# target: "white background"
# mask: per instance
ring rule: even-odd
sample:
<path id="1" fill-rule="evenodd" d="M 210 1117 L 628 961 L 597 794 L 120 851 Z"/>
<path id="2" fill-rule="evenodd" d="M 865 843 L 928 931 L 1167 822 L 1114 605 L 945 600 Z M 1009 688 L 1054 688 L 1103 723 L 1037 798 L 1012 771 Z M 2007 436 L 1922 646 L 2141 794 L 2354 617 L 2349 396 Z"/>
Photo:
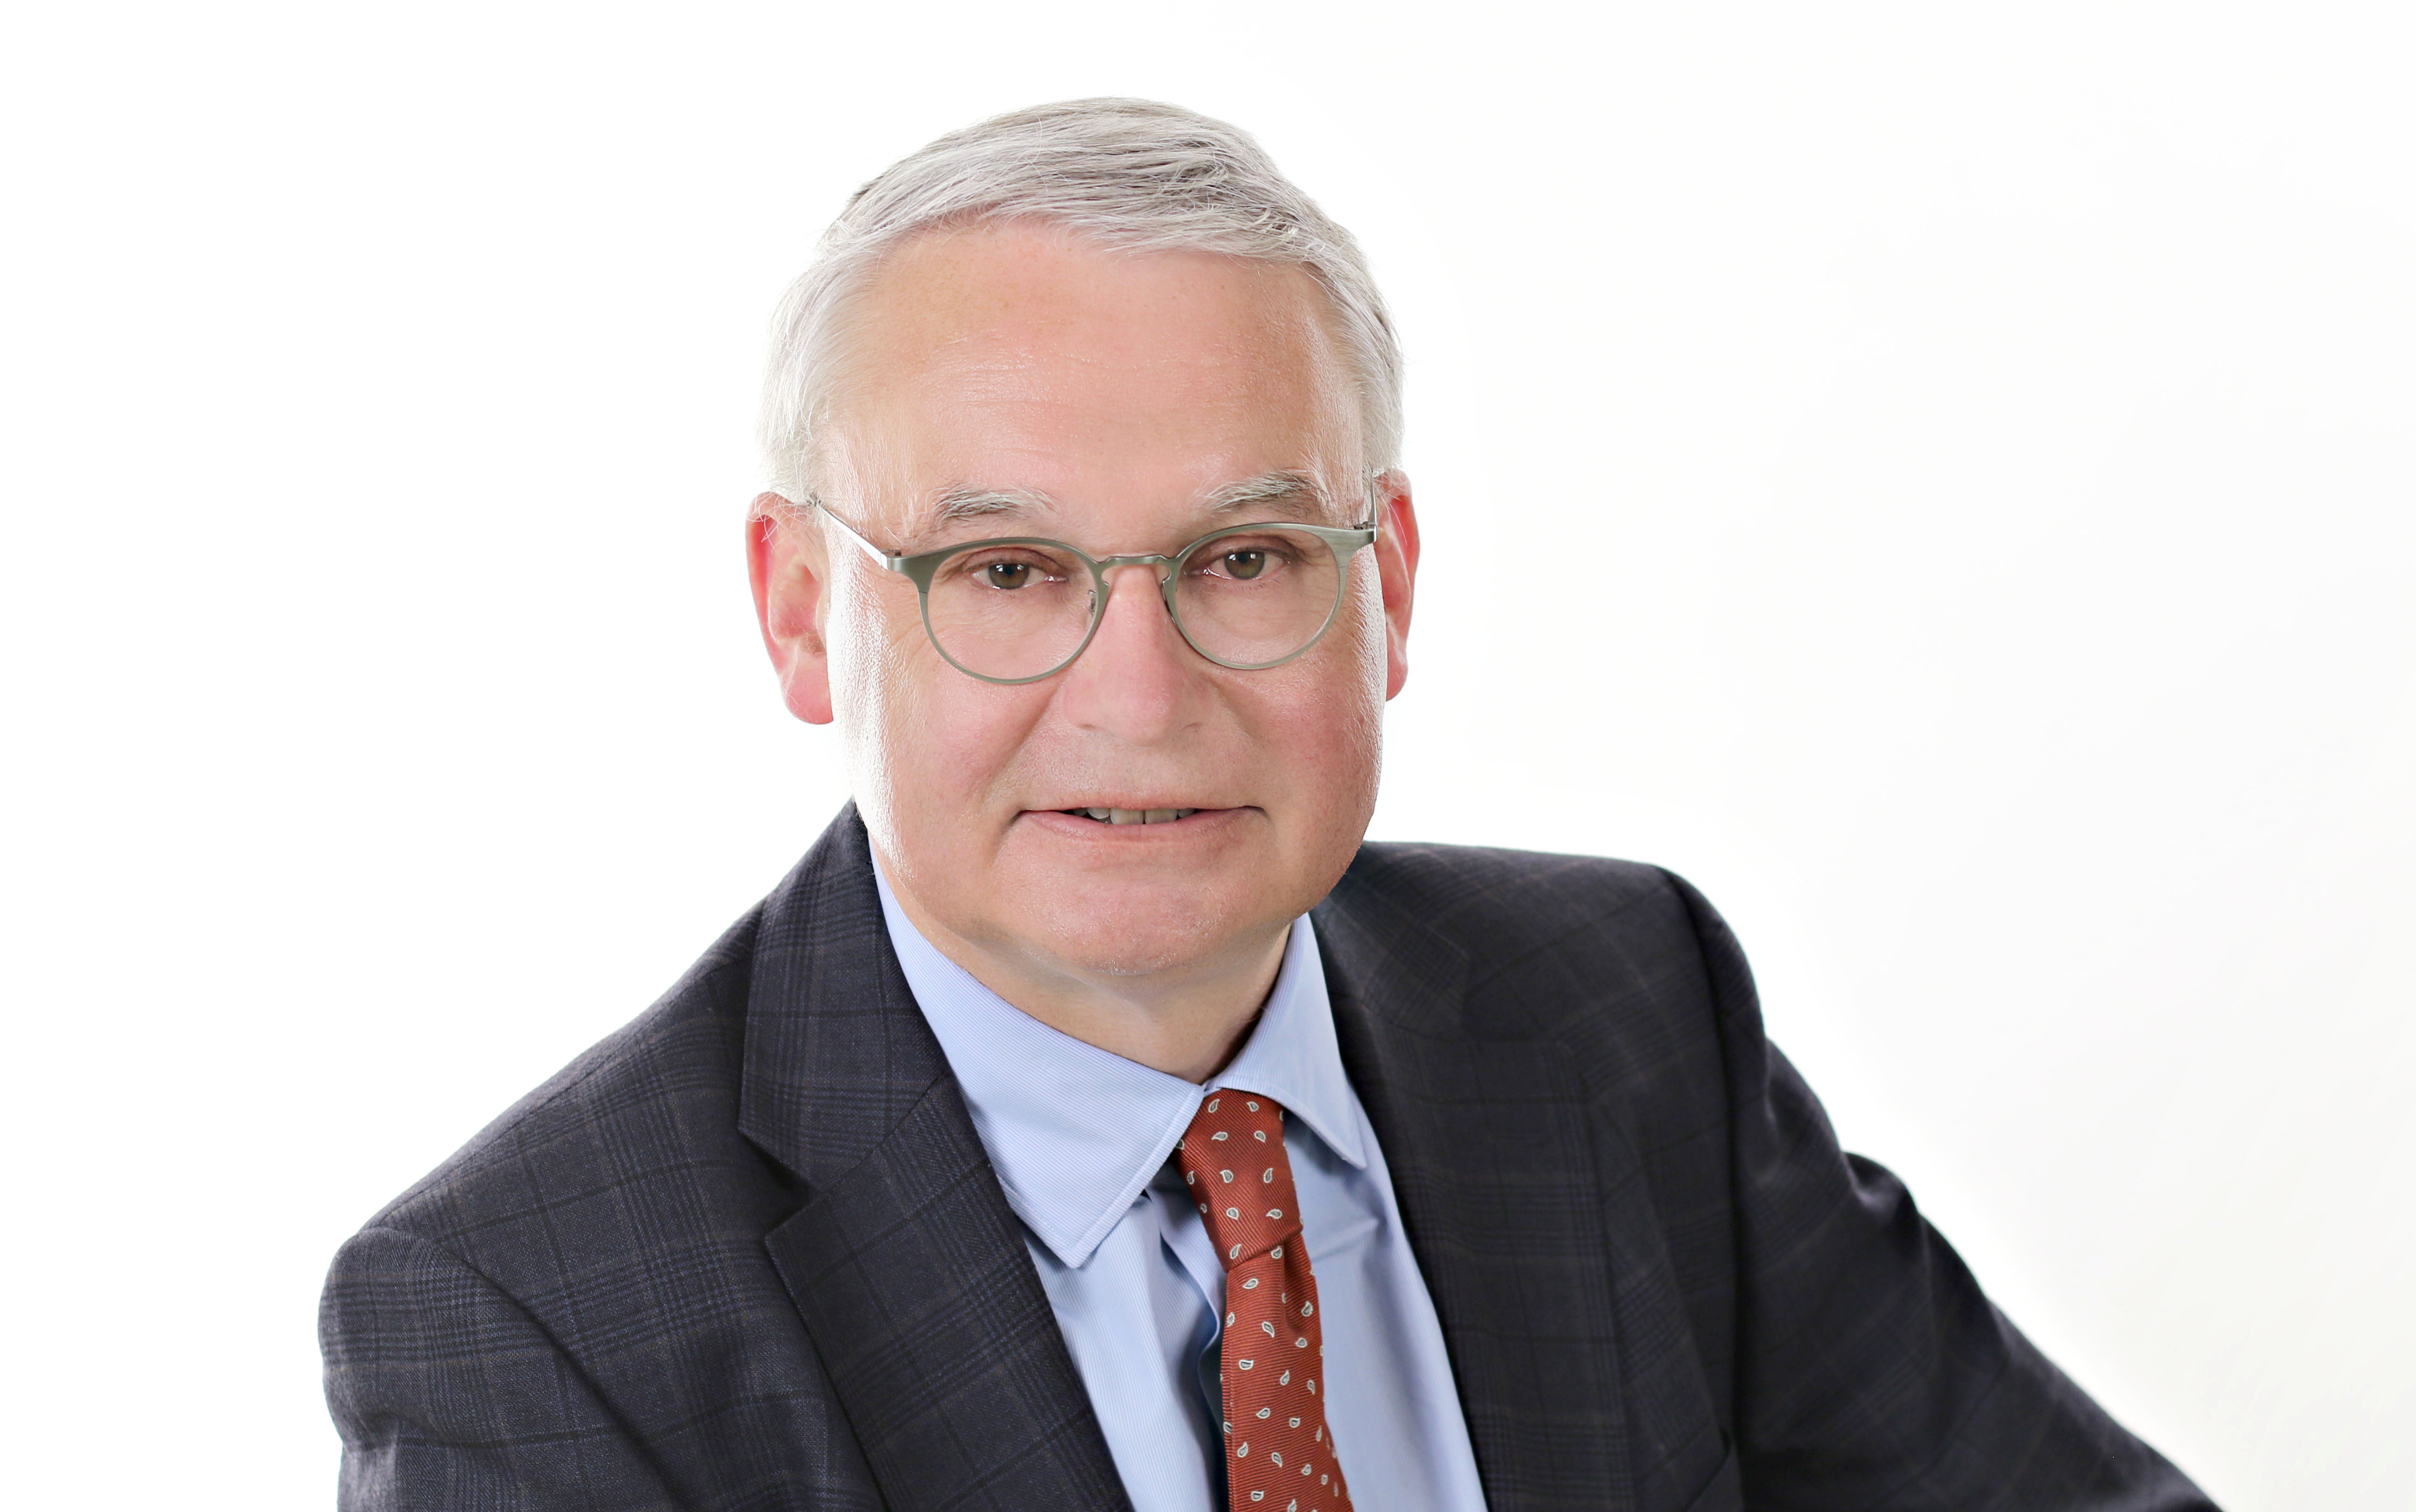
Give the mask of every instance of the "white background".
<path id="1" fill-rule="evenodd" d="M 2416 902 L 2416 49 L 2397 6 L 1343 8 L 1271 6 L 628 8 L 507 5 L 49 7 L 0 41 L 6 202 L 0 630 L 5 630 L 6 1079 L 8 1496 L 22 1506 L 326 1505 L 336 1469 L 312 1336 L 318 1280 L 341 1237 L 526 1089 L 642 1006 L 805 849 L 844 796 L 834 739 L 781 714 L 746 604 L 738 520 L 759 478 L 748 434 L 767 311 L 848 190 L 931 135 L 1007 107 L 1098 92 L 1164 97 L 1241 122 L 1367 244 L 1412 355 L 1410 455 L 1428 554 L 1377 834 L 1634 855 L 1681 869 L 1725 909 L 1757 960 L 1773 1031 L 1825 1095 L 1846 1139 L 1898 1169 L 2014 1318 L 2232 1509 L 2416 1506 L 2409 943 Z"/>

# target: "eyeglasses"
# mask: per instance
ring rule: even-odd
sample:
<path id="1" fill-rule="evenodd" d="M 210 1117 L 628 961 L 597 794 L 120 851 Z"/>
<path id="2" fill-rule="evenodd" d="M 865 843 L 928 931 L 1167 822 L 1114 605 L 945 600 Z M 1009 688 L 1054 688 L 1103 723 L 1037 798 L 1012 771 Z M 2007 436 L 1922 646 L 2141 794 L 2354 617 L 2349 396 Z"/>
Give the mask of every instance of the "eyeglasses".
<path id="1" fill-rule="evenodd" d="M 1284 522 L 1253 523 L 1211 531 L 1173 553 L 1094 557 L 1063 541 L 1025 537 L 986 539 L 910 555 L 884 552 L 817 499 L 810 501 L 883 568 L 907 577 L 917 585 L 926 631 L 942 657 L 959 671 L 986 682 L 1010 686 L 1046 679 L 1072 663 L 1089 644 L 1105 614 L 1110 570 L 1138 566 L 1155 570 L 1170 617 L 1187 643 L 1211 662 L 1236 670 L 1270 669 L 1301 656 L 1321 638 L 1339 611 L 1350 558 L 1378 537 L 1374 524 L 1346 529 Z"/>

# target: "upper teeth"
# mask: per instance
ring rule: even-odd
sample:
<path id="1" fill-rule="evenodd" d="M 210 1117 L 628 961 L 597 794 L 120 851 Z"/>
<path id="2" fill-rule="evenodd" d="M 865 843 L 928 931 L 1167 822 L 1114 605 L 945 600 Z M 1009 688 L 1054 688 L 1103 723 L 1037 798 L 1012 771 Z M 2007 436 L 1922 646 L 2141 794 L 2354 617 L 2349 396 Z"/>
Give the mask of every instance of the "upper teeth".
<path id="1" fill-rule="evenodd" d="M 1116 824 L 1169 823 L 1198 812 L 1196 809 L 1137 809 L 1091 807 L 1080 810 L 1092 819 Z"/>

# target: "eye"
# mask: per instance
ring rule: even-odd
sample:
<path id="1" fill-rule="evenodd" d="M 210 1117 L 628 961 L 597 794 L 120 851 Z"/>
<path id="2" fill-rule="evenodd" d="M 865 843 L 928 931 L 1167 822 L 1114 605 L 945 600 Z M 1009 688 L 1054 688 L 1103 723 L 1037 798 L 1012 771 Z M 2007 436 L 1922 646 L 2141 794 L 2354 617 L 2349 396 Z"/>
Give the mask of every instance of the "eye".
<path id="1" fill-rule="evenodd" d="M 1071 566 L 1044 550 L 1020 545 L 973 548 L 950 559 L 942 572 L 942 578 L 965 587 L 1007 592 L 1036 588 L 1067 578 Z"/>
<path id="2" fill-rule="evenodd" d="M 1271 584 L 1302 564 L 1303 547 L 1284 534 L 1273 532 L 1218 539 L 1193 560 L 1192 573 L 1216 582 Z"/>

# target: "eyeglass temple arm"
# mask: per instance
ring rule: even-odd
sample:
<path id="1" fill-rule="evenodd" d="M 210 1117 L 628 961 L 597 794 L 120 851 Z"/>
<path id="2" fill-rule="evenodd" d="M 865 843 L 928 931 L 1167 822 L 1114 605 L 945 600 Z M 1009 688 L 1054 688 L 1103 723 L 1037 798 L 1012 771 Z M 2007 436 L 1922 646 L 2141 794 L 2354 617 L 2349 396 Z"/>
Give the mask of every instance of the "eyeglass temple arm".
<path id="1" fill-rule="evenodd" d="M 808 497 L 808 504 L 839 527 L 842 533 L 879 566 L 890 571 L 901 571 L 902 557 L 886 552 L 867 538 L 817 497 Z"/>

